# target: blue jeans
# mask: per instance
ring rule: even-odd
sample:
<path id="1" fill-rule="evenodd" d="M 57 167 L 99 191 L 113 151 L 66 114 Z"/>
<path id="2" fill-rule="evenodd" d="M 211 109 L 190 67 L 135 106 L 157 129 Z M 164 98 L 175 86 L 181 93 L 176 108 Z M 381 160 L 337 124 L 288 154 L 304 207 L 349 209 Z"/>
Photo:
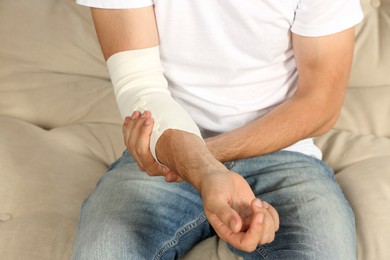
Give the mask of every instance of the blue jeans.
<path id="1" fill-rule="evenodd" d="M 200 241 L 216 234 L 203 213 L 202 201 L 197 190 L 187 183 L 166 183 L 162 177 L 149 177 L 145 172 L 140 172 L 133 158 L 126 151 L 121 158 L 112 164 L 107 174 L 101 178 L 96 188 L 83 204 L 77 237 L 75 243 L 73 259 L 136 259 L 176 259 L 184 254 Z M 242 252 L 231 247 L 232 251 L 246 259 L 349 260 L 356 259 L 354 214 L 335 180 L 332 170 L 320 160 L 296 152 L 280 151 L 272 154 L 225 163 L 226 167 L 242 175 L 250 185 L 257 197 L 268 202 L 276 208 L 280 217 L 280 228 L 276 235 L 274 242 L 258 247 L 256 251 L 249 253 Z"/>

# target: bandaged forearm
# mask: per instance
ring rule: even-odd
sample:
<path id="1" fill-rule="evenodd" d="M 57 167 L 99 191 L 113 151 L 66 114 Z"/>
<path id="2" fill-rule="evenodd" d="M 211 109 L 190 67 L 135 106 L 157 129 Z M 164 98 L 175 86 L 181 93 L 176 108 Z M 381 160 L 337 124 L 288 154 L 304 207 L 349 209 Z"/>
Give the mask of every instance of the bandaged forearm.
<path id="1" fill-rule="evenodd" d="M 157 160 L 155 148 L 158 140 L 165 130 L 170 129 L 182 130 L 196 135 L 202 138 L 198 127 L 191 117 L 172 97 L 168 87 L 167 81 L 163 74 L 163 69 L 160 62 L 159 47 L 154 47 L 145 49 L 126 51 L 117 53 L 113 55 L 107 60 L 107 64 L 114 89 L 118 107 L 123 119 L 128 116 L 131 116 L 134 111 L 150 111 L 154 121 L 154 125 L 150 142 L 150 150 L 154 158 Z"/>

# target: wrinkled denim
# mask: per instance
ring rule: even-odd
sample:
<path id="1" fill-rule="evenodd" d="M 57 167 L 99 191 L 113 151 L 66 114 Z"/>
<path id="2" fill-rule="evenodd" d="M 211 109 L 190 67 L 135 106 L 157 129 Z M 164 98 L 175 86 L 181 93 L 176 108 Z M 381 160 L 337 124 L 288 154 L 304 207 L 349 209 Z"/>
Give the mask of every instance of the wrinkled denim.
<path id="1" fill-rule="evenodd" d="M 111 165 L 106 175 L 101 178 L 96 188 L 83 204 L 76 241 L 74 246 L 73 259 L 116 259 L 132 259 L 136 260 L 147 259 L 177 259 L 182 256 L 200 241 L 216 234 L 204 214 L 201 198 L 197 190 L 187 183 L 166 183 L 162 177 L 150 177 L 145 173 L 140 171 L 132 157 L 126 151 L 122 157 Z M 242 175 L 250 185 L 257 197 L 268 202 L 276 208 L 280 217 L 280 228 L 276 235 L 274 242 L 259 247 L 253 253 L 246 253 L 230 247 L 232 251 L 246 259 L 331 260 L 356 260 L 356 248 L 354 215 L 334 178 L 333 171 L 323 162 L 315 158 L 295 152 L 280 151 L 272 154 L 225 163 L 226 167 Z"/>

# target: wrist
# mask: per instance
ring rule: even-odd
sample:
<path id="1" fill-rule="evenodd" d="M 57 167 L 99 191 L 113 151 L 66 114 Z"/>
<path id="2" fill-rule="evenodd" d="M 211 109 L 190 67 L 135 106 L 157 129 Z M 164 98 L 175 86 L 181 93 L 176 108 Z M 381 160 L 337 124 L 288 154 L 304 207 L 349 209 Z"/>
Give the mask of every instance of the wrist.
<path id="1" fill-rule="evenodd" d="M 207 147 L 210 152 L 218 161 L 223 162 L 223 157 L 220 151 L 218 150 L 217 139 L 216 137 L 213 137 L 205 139 L 205 143 Z"/>
<path id="2" fill-rule="evenodd" d="M 156 153 L 159 161 L 173 170 L 183 179 L 190 183 L 199 190 L 202 178 L 210 174 L 227 171 L 226 167 L 215 158 L 210 152 L 206 146 L 204 141 L 196 135 L 179 130 L 170 129 L 165 131 L 158 141 L 156 147 Z"/>

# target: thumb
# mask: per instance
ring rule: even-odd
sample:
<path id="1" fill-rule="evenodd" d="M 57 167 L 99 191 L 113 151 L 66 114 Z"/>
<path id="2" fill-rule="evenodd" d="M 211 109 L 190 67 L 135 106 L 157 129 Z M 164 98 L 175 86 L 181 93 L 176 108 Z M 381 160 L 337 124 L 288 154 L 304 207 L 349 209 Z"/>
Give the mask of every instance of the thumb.
<path id="1" fill-rule="evenodd" d="M 166 182 L 182 182 L 184 181 L 177 173 L 170 169 L 164 171 L 165 177 Z"/>

